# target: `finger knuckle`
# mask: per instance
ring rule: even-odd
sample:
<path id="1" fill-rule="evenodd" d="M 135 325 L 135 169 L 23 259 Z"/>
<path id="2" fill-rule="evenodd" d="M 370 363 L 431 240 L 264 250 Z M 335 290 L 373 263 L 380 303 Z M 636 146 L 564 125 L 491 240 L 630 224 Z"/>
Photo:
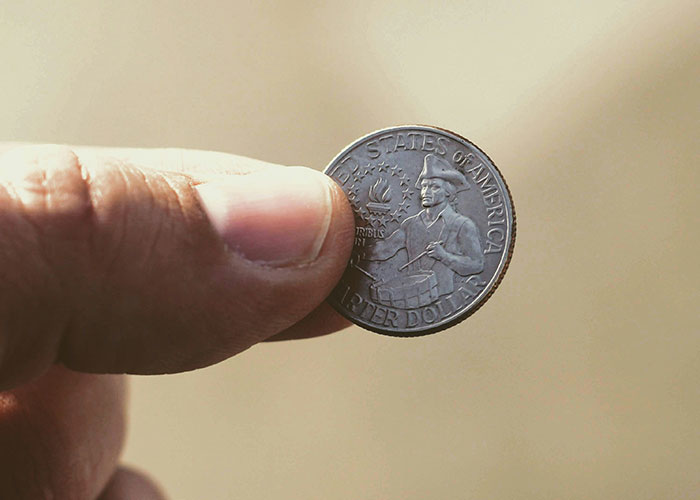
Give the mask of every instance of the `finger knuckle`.
<path id="1" fill-rule="evenodd" d="M 188 217 L 186 193 L 192 190 L 186 179 L 181 182 L 174 181 L 167 175 L 146 169 L 118 160 L 109 160 L 98 164 L 88 166 L 90 191 L 92 195 L 91 205 L 94 213 L 93 249 L 100 268 L 110 275 L 132 267 L 149 267 L 156 264 L 159 248 L 175 246 L 176 241 L 169 241 L 188 234 L 184 229 L 188 222 Z"/>
<path id="2" fill-rule="evenodd" d="M 90 208 L 87 187 L 78 158 L 71 149 L 63 146 L 48 145 L 20 148 L 5 155 L 0 163 L 0 178 L 7 197 L 29 217 L 39 222 L 49 219 L 53 222 L 68 216 L 82 216 L 88 213 Z"/>
<path id="3" fill-rule="evenodd" d="M 64 243 L 77 241 L 75 233 L 84 227 L 83 223 L 91 212 L 90 199 L 87 186 L 77 156 L 68 148 L 60 146 L 34 146 L 19 149 L 3 157 L 0 168 L 0 232 L 10 236 L 16 236 L 20 242 L 26 243 L 25 238 L 30 236 L 34 244 L 29 246 L 21 245 L 22 249 L 30 248 L 42 253 L 48 262 L 52 261 L 55 253 L 68 248 Z"/>
<path id="4" fill-rule="evenodd" d="M 30 370 L 39 370 L 54 360 L 63 327 L 67 323 L 75 294 L 74 279 L 82 274 L 77 266 L 81 265 L 85 238 L 83 222 L 90 213 L 89 197 L 77 157 L 69 148 L 57 146 L 35 146 L 16 149 L 0 158 L 0 272 L 3 278 L 0 287 L 0 326 L 5 332 L 3 346 L 7 354 L 0 364 L 0 377 L 8 378 L 29 376 Z"/>

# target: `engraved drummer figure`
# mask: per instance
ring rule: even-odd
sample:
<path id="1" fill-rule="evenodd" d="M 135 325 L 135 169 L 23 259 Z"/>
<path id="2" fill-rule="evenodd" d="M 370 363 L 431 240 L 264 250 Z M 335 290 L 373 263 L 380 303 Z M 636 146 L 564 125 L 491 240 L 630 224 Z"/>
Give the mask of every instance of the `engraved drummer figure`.
<path id="1" fill-rule="evenodd" d="M 407 263 L 401 266 L 400 270 L 408 268 L 409 275 L 424 273 L 432 273 L 437 281 L 437 297 L 454 292 L 454 275 L 465 276 L 481 273 L 484 267 L 484 258 L 478 228 L 472 220 L 456 211 L 456 196 L 459 191 L 470 189 L 465 176 L 450 165 L 447 161 L 436 155 L 429 154 L 424 157 L 423 167 L 415 186 L 419 188 L 423 209 L 415 215 L 405 219 L 397 230 L 383 240 L 379 240 L 366 251 L 364 258 L 368 260 L 381 261 L 389 259 L 402 249 L 406 249 L 408 256 Z M 433 291 L 429 302 L 437 300 Z"/>

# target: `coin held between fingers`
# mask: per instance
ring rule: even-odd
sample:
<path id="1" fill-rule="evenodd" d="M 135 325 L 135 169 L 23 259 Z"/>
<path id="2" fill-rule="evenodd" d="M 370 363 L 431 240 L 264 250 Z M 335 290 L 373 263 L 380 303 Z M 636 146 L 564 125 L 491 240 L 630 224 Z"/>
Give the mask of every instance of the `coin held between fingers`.
<path id="1" fill-rule="evenodd" d="M 332 306 L 351 321 L 374 332 L 401 337 L 419 336 L 443 330 L 463 320 L 476 311 L 492 294 L 502 279 L 511 257 L 515 238 L 515 216 L 510 192 L 499 171 L 487 155 L 467 139 L 443 129 L 426 126 L 400 126 L 377 131 L 355 141 L 334 158 L 325 171 L 345 192 L 353 208 L 356 224 L 355 242 L 352 260 L 364 256 L 363 269 L 350 265 L 328 300 Z"/>

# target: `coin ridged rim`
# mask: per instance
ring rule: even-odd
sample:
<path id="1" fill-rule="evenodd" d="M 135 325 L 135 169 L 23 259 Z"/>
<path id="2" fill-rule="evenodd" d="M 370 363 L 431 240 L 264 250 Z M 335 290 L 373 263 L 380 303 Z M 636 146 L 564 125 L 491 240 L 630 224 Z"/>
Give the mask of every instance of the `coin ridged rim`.
<path id="1" fill-rule="evenodd" d="M 346 154 L 373 136 L 382 134 L 392 131 L 400 131 L 409 129 L 430 132 L 439 132 L 459 142 L 460 141 L 472 147 L 486 158 L 498 174 L 498 181 L 502 184 L 507 195 L 507 202 L 509 206 L 512 218 L 507 252 L 501 259 L 496 271 L 482 293 L 466 308 L 458 314 L 439 323 L 425 328 L 395 331 L 380 329 L 348 314 L 339 304 L 337 306 L 330 298 L 326 301 L 340 314 L 353 323 L 372 332 L 387 336 L 402 338 L 412 338 L 426 336 L 452 327 L 467 319 L 482 307 L 490 298 L 501 283 L 509 267 L 515 246 L 516 232 L 516 213 L 510 188 L 500 170 L 490 156 L 470 140 L 448 129 L 430 125 L 399 125 L 375 130 L 355 140 L 342 149 L 328 164 L 323 172 L 334 180 L 329 173 L 334 165 Z"/>

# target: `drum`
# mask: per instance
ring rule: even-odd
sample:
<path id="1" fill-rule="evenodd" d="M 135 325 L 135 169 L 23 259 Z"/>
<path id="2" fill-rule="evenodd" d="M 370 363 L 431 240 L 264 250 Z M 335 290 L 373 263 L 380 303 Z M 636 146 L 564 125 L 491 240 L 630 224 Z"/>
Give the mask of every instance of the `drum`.
<path id="1" fill-rule="evenodd" d="M 436 276 L 433 271 L 428 270 L 405 276 L 401 276 L 386 282 L 378 282 L 370 285 L 370 298 L 376 303 L 400 309 L 411 309 L 431 304 L 437 300 L 438 296 L 438 289 Z"/>

